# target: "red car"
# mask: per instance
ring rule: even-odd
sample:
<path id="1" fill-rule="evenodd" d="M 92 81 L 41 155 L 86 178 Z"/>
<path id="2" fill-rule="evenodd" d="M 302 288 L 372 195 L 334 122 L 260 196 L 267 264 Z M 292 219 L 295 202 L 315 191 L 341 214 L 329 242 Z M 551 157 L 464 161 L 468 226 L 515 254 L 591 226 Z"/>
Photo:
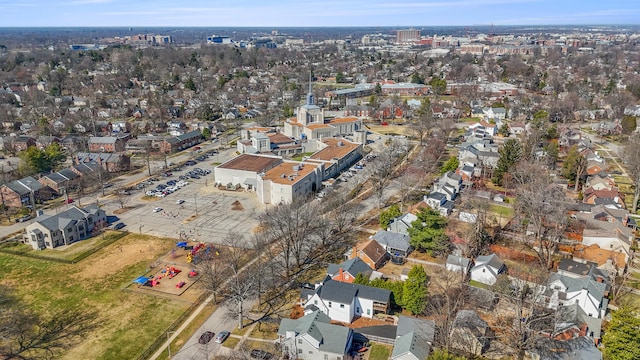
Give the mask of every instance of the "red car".
<path id="1" fill-rule="evenodd" d="M 66 204 L 70 204 L 74 202 L 75 201 L 71 198 L 64 200 L 64 202 L 62 203 Z"/>

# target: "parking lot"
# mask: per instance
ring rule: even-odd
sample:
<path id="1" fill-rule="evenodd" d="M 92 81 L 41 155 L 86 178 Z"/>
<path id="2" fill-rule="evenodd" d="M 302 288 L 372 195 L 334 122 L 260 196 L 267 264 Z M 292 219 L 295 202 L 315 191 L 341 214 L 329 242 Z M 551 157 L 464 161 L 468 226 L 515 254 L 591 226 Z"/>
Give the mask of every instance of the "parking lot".
<path id="1" fill-rule="evenodd" d="M 220 190 L 214 187 L 213 170 L 215 163 L 225 161 L 233 155 L 234 149 L 229 149 L 217 154 L 213 153 L 199 161 L 194 159 L 192 163 L 185 164 L 177 168 L 177 163 L 163 174 L 152 178 L 156 181 L 145 181 L 134 186 L 126 201 L 127 211 L 118 210 L 121 204 L 112 197 L 103 204 L 108 214 L 115 212 L 119 222 L 126 224 L 123 230 L 159 236 L 215 243 L 220 243 L 232 232 L 245 234 L 248 242 L 251 233 L 258 224 L 258 217 L 264 208 L 251 193 Z M 204 152 L 196 156 L 206 156 Z M 250 245 L 237 242 L 237 245 Z"/>

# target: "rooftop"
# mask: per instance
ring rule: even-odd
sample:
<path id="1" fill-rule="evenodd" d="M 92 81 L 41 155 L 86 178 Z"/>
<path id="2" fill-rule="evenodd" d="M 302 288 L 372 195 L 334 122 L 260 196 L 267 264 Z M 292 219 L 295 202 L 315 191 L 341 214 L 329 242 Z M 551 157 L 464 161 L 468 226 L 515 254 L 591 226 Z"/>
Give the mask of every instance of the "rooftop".
<path id="1" fill-rule="evenodd" d="M 275 183 L 284 184 L 293 184 L 315 171 L 316 168 L 322 165 L 308 163 L 288 162 L 284 162 L 267 171 L 263 177 L 264 180 L 270 180 Z"/>
<path id="2" fill-rule="evenodd" d="M 358 121 L 358 118 L 356 117 L 346 117 L 342 118 L 338 118 L 332 119 L 328 122 L 331 124 L 344 123 L 350 123 Z"/>
<path id="3" fill-rule="evenodd" d="M 311 159 L 330 161 L 334 159 L 340 159 L 344 157 L 359 147 L 360 145 L 348 141 L 344 139 L 338 138 L 329 138 L 322 141 L 328 146 L 323 149 L 310 156 Z"/>
<path id="4" fill-rule="evenodd" d="M 230 160 L 220 165 L 219 168 L 228 169 L 250 171 L 258 173 L 273 168 L 282 162 L 282 158 L 278 157 L 260 155 L 246 154 L 242 154 L 237 157 Z"/>

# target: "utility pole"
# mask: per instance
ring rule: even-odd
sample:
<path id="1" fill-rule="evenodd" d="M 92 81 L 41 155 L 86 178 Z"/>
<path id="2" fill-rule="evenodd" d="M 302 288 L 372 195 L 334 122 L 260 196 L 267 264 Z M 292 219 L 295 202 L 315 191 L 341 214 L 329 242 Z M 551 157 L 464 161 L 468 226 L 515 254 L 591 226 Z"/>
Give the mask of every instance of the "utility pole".
<path id="1" fill-rule="evenodd" d="M 196 216 L 198 216 L 197 200 L 197 194 L 194 194 L 195 210 Z"/>

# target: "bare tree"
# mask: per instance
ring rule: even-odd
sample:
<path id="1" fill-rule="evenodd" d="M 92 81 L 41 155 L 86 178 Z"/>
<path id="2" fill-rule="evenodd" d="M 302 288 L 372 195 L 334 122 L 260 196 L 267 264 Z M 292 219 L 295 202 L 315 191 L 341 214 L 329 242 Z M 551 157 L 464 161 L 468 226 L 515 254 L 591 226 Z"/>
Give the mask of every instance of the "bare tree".
<path id="1" fill-rule="evenodd" d="M 530 282 L 502 275 L 494 287 L 494 289 L 500 296 L 504 311 L 500 311 L 496 317 L 496 323 L 494 327 L 497 336 L 511 351 L 510 356 L 517 359 L 523 359 L 526 352 L 534 347 L 543 334 L 553 334 L 555 329 L 556 311 L 544 306 L 544 285 L 532 286 Z M 533 283 L 544 283 L 546 278 L 543 272 L 539 272 L 539 278 Z"/>
<path id="2" fill-rule="evenodd" d="M 512 174 L 512 180 L 516 187 L 516 201 L 515 208 L 522 220 L 524 241 L 537 254 L 540 264 L 549 269 L 553 266 L 553 257 L 567 224 L 566 207 L 564 195 L 561 189 L 555 185 L 546 170 L 539 164 L 521 163 Z"/>
<path id="3" fill-rule="evenodd" d="M 226 294 L 231 301 L 228 308 L 231 313 L 236 316 L 238 323 L 238 328 L 242 329 L 244 325 L 243 321 L 245 314 L 245 301 L 249 299 L 255 295 L 257 280 L 255 274 L 257 270 L 254 265 L 245 268 L 241 267 L 246 260 L 247 249 L 239 247 L 236 245 L 246 243 L 243 235 L 235 233 L 231 233 L 223 240 L 223 244 L 227 246 L 223 254 L 225 259 L 224 264 L 230 273 L 230 277 L 224 289 Z"/>
<path id="4" fill-rule="evenodd" d="M 459 310 L 463 309 L 470 299 L 467 286 L 463 281 L 464 276 L 457 272 L 451 272 L 441 268 L 437 272 L 434 277 L 437 277 L 438 281 L 433 281 L 430 287 L 430 294 L 426 310 L 426 314 L 434 316 L 437 329 L 435 341 L 438 346 L 451 351 L 452 340 L 451 335 L 455 318 Z"/>
<path id="5" fill-rule="evenodd" d="M 56 311 L 46 317 L 39 316 L 29 311 L 27 306 L 18 302 L 4 287 L 0 299 L 1 308 L 0 313 L 0 356 L 4 359 L 53 359 L 59 357 L 60 353 L 71 346 L 96 327 L 96 313 L 79 308 Z"/>
<path id="6" fill-rule="evenodd" d="M 624 162 L 627 171 L 634 185 L 634 195 L 632 212 L 635 214 L 637 212 L 638 202 L 640 199 L 640 136 L 636 134 L 631 136 L 628 143 L 624 148 L 624 151 L 620 155 Z"/>
<path id="7" fill-rule="evenodd" d="M 389 182 L 393 180 L 395 168 L 399 158 L 404 153 L 400 144 L 396 139 L 390 139 L 387 144 L 387 148 L 376 157 L 374 161 L 370 162 L 367 168 L 367 172 L 369 176 L 371 187 L 374 193 L 377 198 L 378 208 L 383 208 L 382 198 L 383 200 L 383 193 Z"/>
<path id="8" fill-rule="evenodd" d="M 117 201 L 120 206 L 121 209 L 125 209 L 127 204 L 128 203 L 130 199 L 129 195 L 130 195 L 128 190 L 126 189 L 120 189 L 115 192 L 115 196 Z"/>

